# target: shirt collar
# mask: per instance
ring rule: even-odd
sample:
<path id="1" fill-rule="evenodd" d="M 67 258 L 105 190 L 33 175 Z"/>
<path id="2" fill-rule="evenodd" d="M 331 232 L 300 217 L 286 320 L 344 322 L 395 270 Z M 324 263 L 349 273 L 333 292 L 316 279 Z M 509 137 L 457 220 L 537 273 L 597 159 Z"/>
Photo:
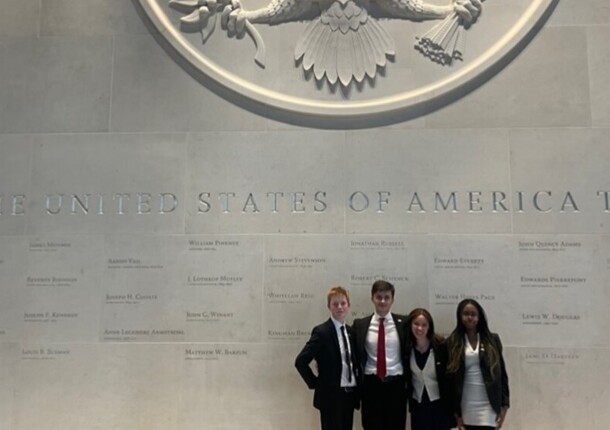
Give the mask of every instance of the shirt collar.
<path id="1" fill-rule="evenodd" d="M 341 322 L 335 319 L 331 316 L 330 318 L 334 325 L 337 330 L 341 330 L 340 329 L 341 326 L 345 326 L 345 323 L 341 323 Z"/>
<path id="2" fill-rule="evenodd" d="M 390 312 L 383 317 L 384 319 L 384 321 L 388 321 L 392 319 L 392 315 Z M 383 318 L 375 312 L 374 315 L 375 320 L 378 321 L 379 321 L 380 318 Z"/>

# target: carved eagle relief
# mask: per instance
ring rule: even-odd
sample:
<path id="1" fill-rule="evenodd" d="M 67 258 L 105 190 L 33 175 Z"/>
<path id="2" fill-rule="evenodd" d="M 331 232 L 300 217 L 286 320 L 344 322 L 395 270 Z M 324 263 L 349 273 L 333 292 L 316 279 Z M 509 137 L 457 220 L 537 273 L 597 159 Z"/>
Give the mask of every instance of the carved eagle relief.
<path id="1" fill-rule="evenodd" d="M 365 75 L 374 79 L 378 67 L 386 67 L 386 56 L 395 54 L 394 42 L 391 37 L 381 25 L 374 19 L 370 18 L 366 9 L 357 5 L 353 0 L 337 0 L 321 13 L 320 17 L 311 22 L 305 31 L 300 37 L 295 48 L 295 60 L 300 60 L 304 69 L 308 71 L 313 69 L 313 74 L 317 80 L 322 80 L 325 76 L 329 83 L 334 84 L 339 80 L 343 86 L 349 85 L 352 79 L 358 82 L 364 81 Z"/>
<path id="2" fill-rule="evenodd" d="M 353 82 L 362 82 L 366 77 L 373 79 L 379 69 L 386 66 L 388 56 L 395 56 L 395 42 L 376 17 L 369 13 L 371 5 L 368 0 L 273 0 L 265 7 L 253 10 L 244 9 L 239 0 L 222 0 L 222 4 L 214 0 L 170 0 L 170 5 L 188 13 L 181 20 L 184 25 L 196 26 L 205 42 L 215 29 L 217 13 L 221 15 L 221 27 L 231 36 L 241 37 L 246 32 L 252 37 L 257 48 L 255 61 L 264 68 L 265 44 L 253 24 L 267 24 L 274 25 L 302 19 L 315 13 L 316 17 L 310 22 L 296 43 L 294 57 L 302 66 L 305 71 L 312 72 L 318 82 L 325 79 L 331 85 L 338 83 L 346 87 Z M 473 23 L 480 14 L 482 6 L 480 0 L 455 0 L 449 4 L 442 6 L 427 3 L 422 0 L 375 0 L 376 5 L 389 17 L 414 21 L 443 20 L 417 41 L 415 46 L 423 55 L 436 62 L 446 65 L 463 56 L 463 29 Z"/>

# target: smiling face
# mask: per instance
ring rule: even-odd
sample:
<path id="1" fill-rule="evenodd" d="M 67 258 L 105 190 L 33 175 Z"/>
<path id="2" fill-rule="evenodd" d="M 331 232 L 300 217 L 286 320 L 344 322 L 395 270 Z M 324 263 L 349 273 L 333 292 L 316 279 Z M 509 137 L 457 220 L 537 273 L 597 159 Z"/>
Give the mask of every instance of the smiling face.
<path id="1" fill-rule="evenodd" d="M 338 294 L 331 297 L 328 303 L 328 307 L 333 318 L 341 323 L 345 323 L 345 318 L 349 310 L 350 306 L 349 302 L 346 296 L 342 294 Z"/>
<path id="2" fill-rule="evenodd" d="M 380 316 L 385 317 L 389 312 L 393 303 L 394 299 L 392 293 L 389 291 L 378 291 L 373 294 L 372 299 L 371 299 L 374 305 L 376 313 Z"/>
<path id="3" fill-rule="evenodd" d="M 413 335 L 418 342 L 425 342 L 428 338 L 428 333 L 430 326 L 429 322 L 424 315 L 419 315 L 412 321 L 411 326 L 411 330 Z"/>
<path id="4" fill-rule="evenodd" d="M 463 325 L 467 332 L 476 332 L 479 320 L 479 313 L 476 307 L 472 304 L 466 304 L 462 310 L 461 315 L 461 321 Z"/>

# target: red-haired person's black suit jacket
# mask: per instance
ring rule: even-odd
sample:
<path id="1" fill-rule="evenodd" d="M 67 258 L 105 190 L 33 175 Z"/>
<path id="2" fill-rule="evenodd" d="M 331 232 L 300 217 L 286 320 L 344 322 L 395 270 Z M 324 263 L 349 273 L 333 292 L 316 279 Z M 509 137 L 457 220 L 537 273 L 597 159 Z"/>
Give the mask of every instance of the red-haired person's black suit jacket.
<path id="1" fill-rule="evenodd" d="M 308 387 L 315 390 L 313 404 L 315 408 L 321 410 L 334 405 L 332 401 L 341 385 L 342 360 L 337 332 L 331 318 L 314 328 L 310 338 L 295 360 L 295 366 Z M 346 331 L 352 353 L 353 366 L 356 380 L 358 380 L 358 371 L 359 367 L 354 353 L 356 349 L 352 327 L 346 326 Z M 317 364 L 317 375 L 312 371 L 310 364 L 314 359 Z M 358 402 L 353 407 L 358 408 Z"/>

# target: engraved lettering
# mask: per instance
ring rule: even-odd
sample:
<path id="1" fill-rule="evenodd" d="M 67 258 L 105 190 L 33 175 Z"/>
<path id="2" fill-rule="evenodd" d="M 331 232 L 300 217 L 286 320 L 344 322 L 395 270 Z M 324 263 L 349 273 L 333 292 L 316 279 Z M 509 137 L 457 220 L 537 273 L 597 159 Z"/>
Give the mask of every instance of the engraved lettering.
<path id="1" fill-rule="evenodd" d="M 545 319 L 549 316 L 545 314 L 529 314 L 523 313 L 522 316 L 522 320 L 539 320 L 543 319 L 543 316 Z"/>
<path id="2" fill-rule="evenodd" d="M 574 199 L 569 191 L 568 190 L 565 197 L 561 207 L 560 212 L 565 212 L 566 206 L 570 206 L 574 209 L 571 210 L 574 212 L 579 212 L 579 210 Z"/>
<path id="3" fill-rule="evenodd" d="M 46 194 L 46 202 L 45 204 L 46 212 L 51 215 L 56 215 L 60 213 L 62 207 L 63 199 L 63 194 L 55 195 L 50 194 Z M 53 204 L 53 200 L 56 200 L 56 204 Z"/>
<path id="4" fill-rule="evenodd" d="M 23 215 L 25 214 L 25 210 L 24 206 L 25 202 L 25 195 L 20 194 L 18 195 L 13 195 L 12 198 L 12 208 L 11 215 Z M 0 205 L 0 215 L 1 213 L 1 203 Z"/>
<path id="5" fill-rule="evenodd" d="M 278 213 L 278 204 L 277 206 L 278 196 L 283 198 L 284 194 L 283 192 L 268 192 L 266 197 L 272 197 L 272 203 L 271 207 L 272 213 Z"/>
<path id="6" fill-rule="evenodd" d="M 253 193 L 249 193 L 245 203 L 242 209 L 243 214 L 248 212 L 247 208 L 250 206 L 252 207 L 251 213 L 259 213 L 260 211 L 254 199 Z"/>
<path id="7" fill-rule="evenodd" d="M 353 247 L 369 247 L 371 246 L 376 247 L 380 245 L 380 242 L 372 240 L 351 240 L 349 244 Z"/>
<path id="8" fill-rule="evenodd" d="M 97 214 L 99 215 L 103 215 L 104 213 L 104 195 L 102 194 L 98 194 L 98 210 Z"/>
<path id="9" fill-rule="evenodd" d="M 502 208 L 504 212 L 508 212 L 508 208 L 505 206 L 504 202 L 506 198 L 506 194 L 504 192 L 500 191 L 493 191 L 492 196 L 492 202 L 493 212 L 498 212 L 498 205 Z"/>
<path id="10" fill-rule="evenodd" d="M 224 351 L 224 355 L 231 355 L 236 356 L 234 355 L 240 356 L 244 356 L 248 354 L 246 350 L 233 350 L 225 349 Z"/>
<path id="11" fill-rule="evenodd" d="M 83 213 L 88 214 L 89 212 L 89 200 L 90 194 L 86 194 L 84 195 L 84 199 L 81 199 L 78 195 L 74 194 L 70 197 L 72 198 L 71 205 L 71 212 L 72 214 L 76 214 L 77 210 L 77 206 L 80 208 Z"/>
<path id="12" fill-rule="evenodd" d="M 239 245 L 239 241 L 233 240 L 215 240 L 214 243 L 214 245 L 219 246 L 237 246 Z"/>
<path id="13" fill-rule="evenodd" d="M 314 195 L 314 212 L 323 212 L 327 209 L 327 205 L 325 201 L 320 199 L 326 197 L 326 192 L 322 191 L 317 191 Z"/>
<path id="14" fill-rule="evenodd" d="M 174 336 L 179 335 L 183 335 L 185 334 L 184 330 L 166 329 L 161 330 L 159 329 L 153 329 L 151 332 L 152 335 L 172 335 Z"/>
<path id="15" fill-rule="evenodd" d="M 523 211 L 524 213 L 523 206 L 523 192 L 519 191 L 517 192 L 518 208 L 518 212 L 522 213 Z"/>
<path id="16" fill-rule="evenodd" d="M 203 205 L 203 207 L 198 207 L 198 213 L 207 213 L 211 210 L 211 206 L 210 202 L 205 199 L 209 199 L 212 195 L 208 192 L 203 192 L 199 194 L 198 198 L 200 205 Z"/>
<path id="17" fill-rule="evenodd" d="M 18 195 L 12 195 L 11 198 L 11 212 L 10 210 L 11 215 L 21 215 L 25 214 L 25 210 L 24 206 L 25 202 L 25 195 L 20 194 Z M 4 205 L 5 199 L 3 194 L 0 194 L 0 215 L 4 215 Z"/>
<path id="18" fill-rule="evenodd" d="M 271 299 L 295 299 L 299 298 L 299 294 L 297 293 L 283 293 L 269 292 L 268 294 L 267 292 L 267 297 Z"/>
<path id="19" fill-rule="evenodd" d="M 153 294 L 136 294 L 135 297 L 136 300 L 157 300 L 158 298 L 158 296 Z"/>
<path id="20" fill-rule="evenodd" d="M 435 293 L 435 298 L 438 300 L 453 300 L 457 301 L 459 298 L 460 297 L 456 294 L 447 294 Z"/>
<path id="21" fill-rule="evenodd" d="M 378 206 L 377 213 L 383 213 L 384 211 L 384 206 L 389 204 L 389 200 L 390 192 L 388 191 L 379 191 L 378 194 Z"/>
<path id="22" fill-rule="evenodd" d="M 284 264 L 289 263 L 293 263 L 295 259 L 291 258 L 280 258 L 270 257 L 269 259 L 269 263 L 272 264 L 277 264 L 282 263 Z"/>
<path id="23" fill-rule="evenodd" d="M 302 192 L 295 192 L 291 194 L 292 208 L 292 212 L 295 213 L 301 213 L 305 212 L 305 208 L 303 200 L 306 193 Z"/>
<path id="24" fill-rule="evenodd" d="M 456 192 L 451 192 L 446 202 L 443 202 L 441 194 L 439 192 L 435 192 L 435 207 L 434 212 L 436 213 L 440 212 L 438 208 L 440 203 L 440 205 L 445 212 L 448 209 L 451 204 L 452 206 L 452 212 L 457 213 Z"/>
<path id="25" fill-rule="evenodd" d="M 546 213 L 551 212 L 552 208 L 544 209 L 541 208 L 539 202 L 539 197 L 544 194 L 545 194 L 550 198 L 552 193 L 550 192 L 552 191 L 539 191 L 534 194 L 533 199 L 533 204 L 536 209 L 541 212 Z"/>
<path id="26" fill-rule="evenodd" d="M 469 212 L 481 212 L 482 208 L 480 204 L 480 198 L 482 193 L 479 191 L 471 191 L 467 194 L 469 194 Z"/>
<path id="27" fill-rule="evenodd" d="M 147 214 L 151 213 L 151 209 L 150 204 L 152 197 L 153 196 L 149 193 L 138 193 L 137 196 L 136 205 L 137 214 Z"/>
<path id="28" fill-rule="evenodd" d="M 574 314 L 559 314 L 553 313 L 551 317 L 555 320 L 566 321 L 577 321 L 581 319 L 580 315 Z"/>
<path id="29" fill-rule="evenodd" d="M 215 351 L 213 350 L 193 350 L 189 348 L 185 350 L 185 354 L 187 355 L 204 356 L 208 356 L 215 355 Z"/>
<path id="30" fill-rule="evenodd" d="M 113 201 L 114 199 L 117 203 L 117 215 L 121 215 L 125 214 L 124 209 L 124 201 L 125 199 L 129 200 L 130 198 L 130 194 L 128 193 L 115 193 L 113 196 Z"/>
<path id="31" fill-rule="evenodd" d="M 224 213 L 229 213 L 231 212 L 229 206 L 230 199 L 235 197 L 235 193 L 231 192 L 220 192 L 218 197 L 222 204 L 223 212 Z"/>
<path id="32" fill-rule="evenodd" d="M 159 214 L 165 214 L 173 212 L 177 208 L 178 204 L 178 200 L 176 196 L 172 193 L 160 193 L 160 205 Z"/>
<path id="33" fill-rule="evenodd" d="M 604 200 L 604 212 L 610 212 L 610 196 L 609 198 L 610 191 L 597 191 L 597 196 L 603 196 Z"/>
<path id="34" fill-rule="evenodd" d="M 369 201 L 368 197 L 364 192 L 360 191 L 355 191 L 349 198 L 349 207 L 355 212 L 362 212 L 367 209 L 369 205 Z M 355 206 L 357 203 L 357 207 Z"/>
<path id="35" fill-rule="evenodd" d="M 424 208 L 419 196 L 417 192 L 414 192 L 407 210 L 408 213 L 413 213 L 412 209 L 414 205 L 420 206 L 419 207 L 419 213 L 426 213 L 426 211 Z"/>
<path id="36" fill-rule="evenodd" d="M 55 349 L 47 348 L 46 353 L 48 355 L 68 355 L 70 354 L 70 350 L 68 349 Z"/>
<path id="37" fill-rule="evenodd" d="M 78 313 L 68 313 L 56 312 L 52 312 L 51 315 L 52 318 L 76 318 L 78 317 Z"/>

